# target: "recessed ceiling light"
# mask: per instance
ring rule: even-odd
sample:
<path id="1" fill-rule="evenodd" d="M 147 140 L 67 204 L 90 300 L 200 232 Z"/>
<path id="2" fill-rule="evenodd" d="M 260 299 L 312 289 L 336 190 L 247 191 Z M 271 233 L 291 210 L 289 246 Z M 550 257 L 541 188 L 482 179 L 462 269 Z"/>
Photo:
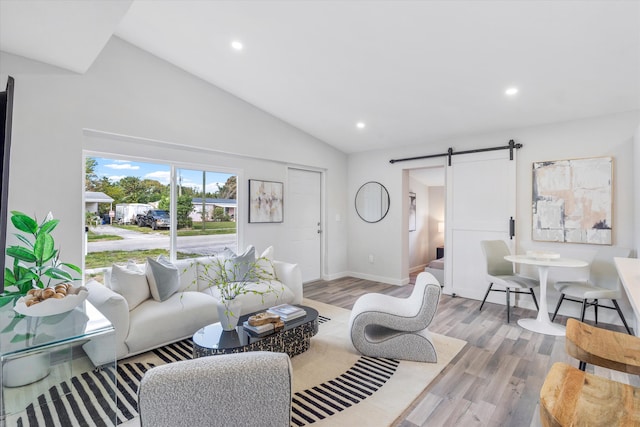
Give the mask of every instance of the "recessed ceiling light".
<path id="1" fill-rule="evenodd" d="M 506 88 L 505 94 L 509 96 L 512 96 L 518 93 L 518 88 L 516 87 L 511 87 L 507 89 Z"/>
<path id="2" fill-rule="evenodd" d="M 358 122 L 356 125 L 357 128 L 360 129 L 364 129 L 366 126 L 367 125 L 363 122 Z"/>
<path id="3" fill-rule="evenodd" d="M 234 49 L 239 51 L 243 49 L 243 45 L 240 41 L 234 40 L 236 41 L 232 41 L 231 45 L 233 49 Z"/>

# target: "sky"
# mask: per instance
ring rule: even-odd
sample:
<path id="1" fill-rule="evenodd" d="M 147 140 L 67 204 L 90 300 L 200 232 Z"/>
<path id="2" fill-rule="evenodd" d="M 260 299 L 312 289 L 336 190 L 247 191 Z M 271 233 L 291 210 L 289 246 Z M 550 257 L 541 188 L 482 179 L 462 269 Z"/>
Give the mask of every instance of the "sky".
<path id="1" fill-rule="evenodd" d="M 112 182 L 117 182 L 121 179 L 128 176 L 137 177 L 141 179 L 154 179 L 165 185 L 169 184 L 170 174 L 170 169 L 169 165 L 158 164 L 134 161 L 109 159 L 107 158 L 93 157 L 97 162 L 95 172 L 99 179 L 105 176 Z M 201 170 L 178 169 L 181 185 L 195 188 L 201 191 L 203 178 Z M 206 172 L 206 187 L 207 192 L 214 192 L 218 190 L 217 184 L 223 185 L 229 177 L 234 176 L 230 174 L 214 172 Z"/>

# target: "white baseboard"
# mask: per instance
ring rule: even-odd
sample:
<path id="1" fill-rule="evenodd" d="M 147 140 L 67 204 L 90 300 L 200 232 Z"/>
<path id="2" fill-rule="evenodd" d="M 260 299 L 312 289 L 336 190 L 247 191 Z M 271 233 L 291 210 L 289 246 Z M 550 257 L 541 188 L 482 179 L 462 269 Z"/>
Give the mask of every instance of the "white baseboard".
<path id="1" fill-rule="evenodd" d="M 338 272 L 340 273 L 329 274 L 325 274 L 322 276 L 322 280 L 327 280 L 327 281 L 339 279 L 346 277 L 348 277 L 351 275 L 347 272 Z"/>
<path id="2" fill-rule="evenodd" d="M 401 280 L 380 276 L 371 275 L 362 273 L 350 272 L 349 276 L 361 279 L 374 281 L 378 282 L 392 285 L 401 286 L 405 285 L 409 283 L 409 278 L 399 279 Z"/>
<path id="3" fill-rule="evenodd" d="M 413 267 L 410 268 L 410 273 L 412 273 L 424 271 L 425 267 L 426 269 L 427 264 L 423 264 Z"/>

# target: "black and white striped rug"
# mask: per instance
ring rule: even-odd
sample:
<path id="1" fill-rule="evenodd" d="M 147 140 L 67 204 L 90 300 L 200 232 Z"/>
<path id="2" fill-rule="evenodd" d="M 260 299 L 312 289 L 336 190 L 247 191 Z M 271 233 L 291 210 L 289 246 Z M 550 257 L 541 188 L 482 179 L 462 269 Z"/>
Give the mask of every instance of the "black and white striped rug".
<path id="1" fill-rule="evenodd" d="M 464 342 L 446 358 L 445 364 L 420 364 L 360 356 L 345 343 L 348 311 L 321 304 L 317 310 L 332 308 L 346 312 L 330 312 L 327 317 L 319 316 L 320 332 L 312 340 L 312 346 L 310 350 L 292 359 L 294 383 L 294 394 L 292 398 L 292 427 L 302 426 L 311 424 L 334 425 L 333 421 L 339 421 L 339 425 L 353 425 L 343 421 L 348 418 L 352 408 L 358 408 L 359 413 L 366 413 L 370 410 L 360 406 L 372 400 L 370 405 L 379 406 L 382 401 L 385 406 L 384 412 L 395 419 L 394 412 L 406 408 L 458 351 L 464 346 Z M 110 426 L 114 411 L 118 425 L 137 416 L 137 388 L 145 372 L 155 366 L 191 358 L 193 342 L 189 339 L 120 361 L 117 366 L 117 373 L 112 369 L 103 369 L 84 373 L 52 387 L 27 408 L 25 414 L 14 423 L 7 423 L 7 427 L 18 426 L 63 426 Z M 115 376 L 117 380 L 116 405 L 109 392 Z M 377 414 L 375 420 L 385 425 L 390 424 Z M 400 406 L 394 409 L 393 401 L 401 398 Z M 432 371 L 422 378 L 425 365 Z M 390 389 L 382 387 L 393 382 Z M 412 366 L 423 370 L 414 372 Z M 401 393 L 393 387 L 400 387 Z M 417 380 L 419 384 L 409 383 Z"/>

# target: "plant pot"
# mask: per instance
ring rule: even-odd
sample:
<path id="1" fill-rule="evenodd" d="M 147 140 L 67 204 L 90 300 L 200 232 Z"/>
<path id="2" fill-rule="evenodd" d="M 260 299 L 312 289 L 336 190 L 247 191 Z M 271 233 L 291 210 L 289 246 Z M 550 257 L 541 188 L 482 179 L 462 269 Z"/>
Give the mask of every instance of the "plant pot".
<path id="1" fill-rule="evenodd" d="M 226 331 L 231 331 L 235 329 L 238 323 L 239 319 L 241 315 L 241 301 L 238 299 L 234 299 L 232 300 L 225 300 L 219 303 L 218 303 L 217 307 L 219 320 L 222 327 Z"/>
<path id="2" fill-rule="evenodd" d="M 44 352 L 35 354 L 20 358 L 7 361 L 2 368 L 2 384 L 6 387 L 18 387 L 33 383 L 42 379 L 48 375 L 50 371 L 50 353 L 46 351 Z"/>

